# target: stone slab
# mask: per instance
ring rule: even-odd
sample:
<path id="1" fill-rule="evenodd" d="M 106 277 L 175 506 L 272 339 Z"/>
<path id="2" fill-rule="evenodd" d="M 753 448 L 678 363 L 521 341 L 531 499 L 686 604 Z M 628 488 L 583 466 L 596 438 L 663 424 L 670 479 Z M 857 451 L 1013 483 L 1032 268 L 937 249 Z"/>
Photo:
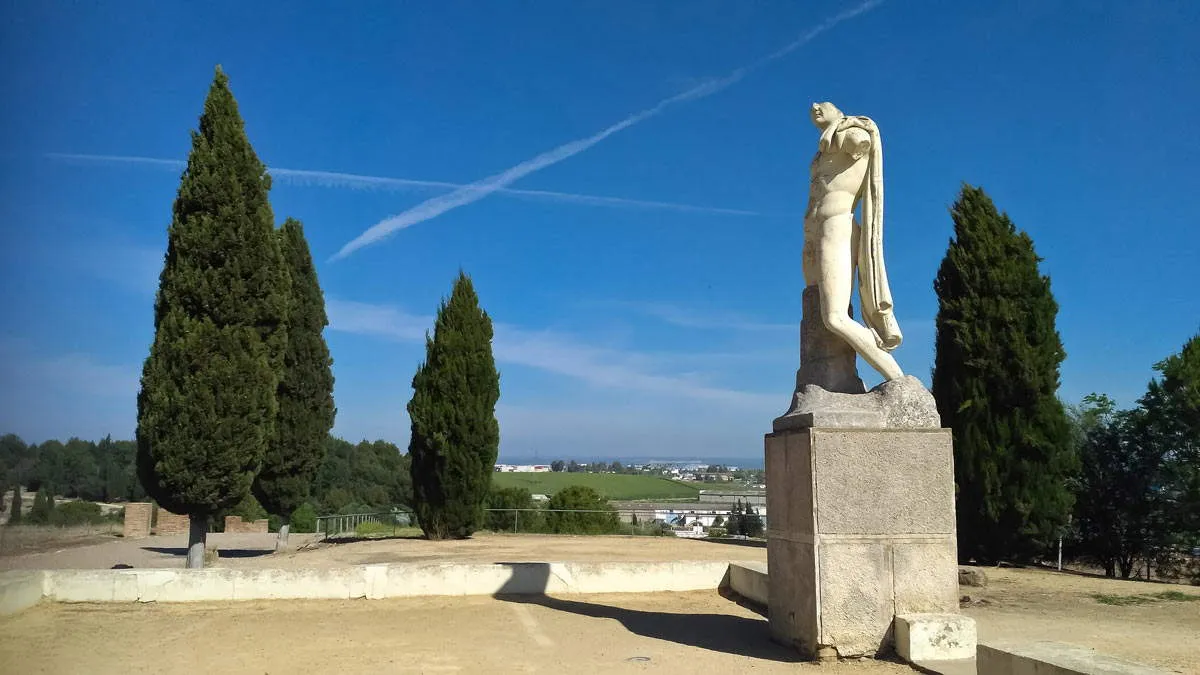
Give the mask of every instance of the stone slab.
<path id="1" fill-rule="evenodd" d="M 1051 642 L 1015 643 L 989 643 L 978 644 L 976 663 L 978 675 L 1168 675 L 1169 671 L 1103 654 L 1091 649 L 1074 645 Z"/>
<path id="2" fill-rule="evenodd" d="M 971 659 L 975 657 L 978 638 L 975 619 L 958 614 L 934 613 L 904 614 L 895 616 L 895 645 L 898 656 L 910 662 L 921 662 Z"/>
<path id="3" fill-rule="evenodd" d="M 768 614 L 773 638 L 814 659 L 827 647 L 844 657 L 879 654 L 893 643 L 892 619 L 897 614 L 958 612 L 958 594 L 951 438 L 950 430 L 877 430 L 807 429 L 767 434 L 765 441 L 767 482 L 776 488 L 768 491 Z"/>

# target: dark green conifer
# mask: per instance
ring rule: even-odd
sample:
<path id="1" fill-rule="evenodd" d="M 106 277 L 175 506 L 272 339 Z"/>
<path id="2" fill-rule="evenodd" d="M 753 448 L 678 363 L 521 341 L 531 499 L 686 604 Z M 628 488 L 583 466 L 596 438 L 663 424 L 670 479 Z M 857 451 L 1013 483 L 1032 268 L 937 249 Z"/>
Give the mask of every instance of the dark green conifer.
<path id="1" fill-rule="evenodd" d="M 1068 481 L 1077 469 L 1077 457 L 1062 404 L 1057 397 L 1060 364 L 1066 356 L 1055 325 L 1057 309 L 1048 278 L 1040 273 L 1031 237 L 1017 230 L 1006 214 L 1000 213 L 982 189 L 966 185 L 951 210 L 955 230 L 934 285 L 939 301 L 933 387 L 943 425 L 953 429 L 960 557 L 985 561 L 1027 559 L 1046 549 L 1061 531 L 1073 503 Z"/>
<path id="2" fill-rule="evenodd" d="M 283 363 L 283 372 L 277 390 L 278 411 L 275 434 L 267 449 L 261 469 L 253 485 L 253 493 L 268 513 L 281 517 L 279 547 L 286 545 L 290 515 L 307 499 L 313 478 L 325 455 L 326 441 L 334 422 L 332 358 L 322 333 L 328 322 L 323 294 L 319 284 L 314 263 L 300 221 L 288 218 L 278 232 L 283 262 L 292 280 L 287 322 L 287 340 Z"/>
<path id="3" fill-rule="evenodd" d="M 277 408 L 275 397 L 286 337 L 284 327 L 290 277 L 282 263 L 268 196 L 271 179 L 249 142 L 226 75 L 218 67 L 204 106 L 174 204 L 166 254 L 155 305 L 155 337 L 144 365 L 138 401 L 138 475 L 147 492 L 162 508 L 191 516 L 188 567 L 202 567 L 205 535 L 211 515 L 238 503 L 247 495 L 273 433 Z"/>
<path id="4" fill-rule="evenodd" d="M 426 357 L 413 378 L 414 395 L 408 405 L 412 432 L 409 450 L 415 510 L 419 524 L 429 539 L 468 538 L 483 523 L 483 505 L 487 497 L 498 451 L 499 427 L 493 411 L 499 396 L 499 376 L 494 363 L 491 343 L 493 332 L 491 320 L 481 308 L 470 278 L 460 271 L 449 299 L 441 302 L 432 336 L 427 336 Z"/>

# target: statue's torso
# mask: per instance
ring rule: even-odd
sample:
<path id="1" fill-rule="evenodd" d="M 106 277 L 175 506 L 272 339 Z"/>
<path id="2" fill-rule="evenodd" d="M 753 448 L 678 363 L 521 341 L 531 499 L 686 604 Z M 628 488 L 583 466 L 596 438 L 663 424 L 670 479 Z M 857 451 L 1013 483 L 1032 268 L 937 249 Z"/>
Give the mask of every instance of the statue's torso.
<path id="1" fill-rule="evenodd" d="M 835 216 L 850 213 L 853 209 L 856 198 L 862 186 L 868 168 L 869 152 L 863 152 L 856 157 L 852 152 L 857 150 L 856 143 L 865 140 L 869 142 L 870 136 L 860 129 L 850 129 L 835 134 L 830 147 L 816 155 L 811 166 L 810 200 L 806 220 L 814 218 L 819 221 Z"/>

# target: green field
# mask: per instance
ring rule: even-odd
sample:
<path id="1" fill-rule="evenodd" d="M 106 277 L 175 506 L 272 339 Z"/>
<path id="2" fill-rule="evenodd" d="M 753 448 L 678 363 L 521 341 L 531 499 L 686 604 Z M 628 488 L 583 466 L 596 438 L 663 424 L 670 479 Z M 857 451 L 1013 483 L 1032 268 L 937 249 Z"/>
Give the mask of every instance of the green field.
<path id="1" fill-rule="evenodd" d="M 500 488 L 518 487 L 528 489 L 531 493 L 551 495 L 563 488 L 573 485 L 583 485 L 592 488 L 611 500 L 698 500 L 698 489 L 682 483 L 654 476 L 555 472 L 537 473 L 498 472 L 493 474 L 493 485 Z"/>

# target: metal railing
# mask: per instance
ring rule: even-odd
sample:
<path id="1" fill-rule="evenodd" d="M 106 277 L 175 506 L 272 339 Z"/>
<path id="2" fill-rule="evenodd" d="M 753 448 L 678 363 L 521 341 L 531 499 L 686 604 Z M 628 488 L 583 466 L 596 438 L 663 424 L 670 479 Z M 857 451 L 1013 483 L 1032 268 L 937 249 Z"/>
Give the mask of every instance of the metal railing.
<path id="1" fill-rule="evenodd" d="M 325 539 L 332 537 L 358 534 L 360 525 L 367 523 L 378 523 L 381 529 L 392 528 L 392 536 L 398 534 L 400 528 L 411 526 L 413 522 L 412 513 L 402 510 L 394 510 L 385 512 L 328 515 L 316 517 L 316 531 Z"/>
<path id="2" fill-rule="evenodd" d="M 498 532 L 547 532 L 565 524 L 555 522 L 554 514 L 574 515 L 595 514 L 616 516 L 616 526 L 602 521 L 577 523 L 581 529 L 603 529 L 627 534 L 661 536 L 669 532 L 675 536 L 708 536 L 713 528 L 726 532 L 732 513 L 716 510 L 675 512 L 668 507 L 660 509 L 587 509 L 512 508 L 487 508 L 482 529 Z M 322 540 L 344 536 L 397 535 L 401 529 L 417 525 L 413 513 L 402 510 L 383 512 L 329 515 L 316 517 L 316 530 Z M 751 514 L 762 522 L 764 537 L 767 523 L 766 515 Z M 361 526 L 372 523 L 378 523 L 366 529 Z"/>

